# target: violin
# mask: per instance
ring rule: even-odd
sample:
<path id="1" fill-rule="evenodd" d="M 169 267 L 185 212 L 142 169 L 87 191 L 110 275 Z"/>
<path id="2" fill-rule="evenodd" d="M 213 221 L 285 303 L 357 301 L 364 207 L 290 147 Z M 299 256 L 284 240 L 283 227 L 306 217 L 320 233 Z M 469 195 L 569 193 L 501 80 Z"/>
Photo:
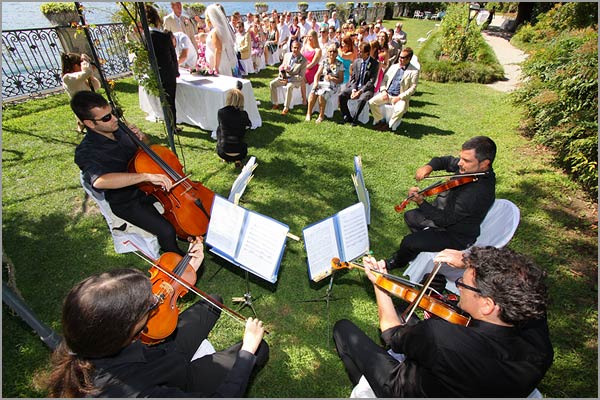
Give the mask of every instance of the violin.
<path id="1" fill-rule="evenodd" d="M 466 176 L 458 176 L 457 178 L 446 181 L 439 181 L 419 191 L 418 194 L 426 197 L 438 194 L 444 192 L 453 188 L 477 181 L 479 178 L 473 175 Z M 414 194 L 404 199 L 401 204 L 395 206 L 394 208 L 396 212 L 401 212 L 405 209 L 409 202 L 415 196 Z"/>
<path id="2" fill-rule="evenodd" d="M 196 272 L 190 263 L 191 257 L 188 253 L 183 257 L 176 253 L 169 252 L 162 255 L 158 260 L 154 260 L 154 264 L 149 271 L 153 294 L 158 298 L 158 306 L 150 315 L 145 329 L 142 333 L 140 339 L 144 344 L 151 345 L 162 342 L 176 329 L 180 312 L 176 301 L 189 292 L 194 293 L 238 321 L 245 325 L 246 318 L 214 299 L 204 292 L 194 286 L 197 279 Z"/>
<path id="3" fill-rule="evenodd" d="M 156 145 L 148 146 L 135 135 L 120 119 L 118 124 L 131 138 L 137 145 L 139 149 L 129 164 L 129 172 L 138 173 L 164 174 L 170 178 L 174 185 L 168 193 L 158 186 L 150 183 L 142 183 L 137 186 L 148 195 L 154 195 L 163 206 L 165 218 L 174 226 L 177 236 L 184 240 L 204 235 L 207 231 L 215 193 L 198 182 L 191 181 L 188 176 L 184 175 L 183 167 L 173 152 L 164 146 Z"/>
<path id="4" fill-rule="evenodd" d="M 447 321 L 458 325 L 467 326 L 471 318 L 467 316 L 463 315 L 462 311 L 451 305 L 429 295 L 424 294 L 418 304 L 418 307 Z M 403 280 L 395 276 L 371 270 L 377 277 L 375 284 L 395 296 L 407 302 L 412 303 L 420 295 L 420 291 L 415 287 L 403 282 Z M 348 262 L 343 262 L 338 258 L 332 258 L 331 263 L 334 270 L 355 268 L 365 270 L 363 266 Z"/>

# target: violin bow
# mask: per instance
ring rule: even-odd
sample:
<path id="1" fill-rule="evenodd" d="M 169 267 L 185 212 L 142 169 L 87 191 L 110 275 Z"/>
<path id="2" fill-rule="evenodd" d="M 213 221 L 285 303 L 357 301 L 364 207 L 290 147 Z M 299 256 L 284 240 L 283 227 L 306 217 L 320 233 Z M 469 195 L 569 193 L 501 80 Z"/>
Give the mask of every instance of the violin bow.
<path id="1" fill-rule="evenodd" d="M 433 176 L 428 176 L 423 178 L 423 179 L 427 179 L 448 178 L 454 178 L 468 176 L 482 176 L 487 174 L 487 172 L 476 172 L 476 173 L 456 174 L 439 175 Z"/>
<path id="2" fill-rule="evenodd" d="M 437 274 L 441 267 L 441 262 L 435 262 L 434 267 L 427 280 L 421 289 L 419 293 L 412 303 L 406 309 L 401 315 L 401 319 L 404 323 L 408 323 L 409 320 L 416 309 L 420 303 L 425 294 L 425 292 L 429 287 L 434 278 Z"/>

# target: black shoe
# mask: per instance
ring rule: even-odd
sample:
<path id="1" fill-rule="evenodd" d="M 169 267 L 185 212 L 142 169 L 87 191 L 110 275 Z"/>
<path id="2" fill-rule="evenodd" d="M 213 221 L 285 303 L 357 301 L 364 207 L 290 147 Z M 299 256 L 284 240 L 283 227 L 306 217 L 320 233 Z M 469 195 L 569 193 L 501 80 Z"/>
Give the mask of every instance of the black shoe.
<path id="1" fill-rule="evenodd" d="M 353 120 L 351 123 L 352 128 L 353 127 L 358 126 L 358 123 L 357 122 Z"/>
<path id="2" fill-rule="evenodd" d="M 353 121 L 352 117 L 345 115 L 343 117 L 343 123 L 353 123 Z"/>

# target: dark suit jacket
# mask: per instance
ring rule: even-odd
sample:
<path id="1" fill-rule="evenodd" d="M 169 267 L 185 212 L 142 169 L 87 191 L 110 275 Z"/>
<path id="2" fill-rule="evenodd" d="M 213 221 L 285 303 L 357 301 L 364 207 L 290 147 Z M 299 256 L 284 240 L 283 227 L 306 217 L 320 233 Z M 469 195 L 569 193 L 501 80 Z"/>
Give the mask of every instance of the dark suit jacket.
<path id="1" fill-rule="evenodd" d="M 159 68 L 160 78 L 164 85 L 176 85 L 176 79 L 179 75 L 178 65 L 176 53 L 169 34 L 158 30 L 151 29 L 150 32 L 151 39 Z"/>
<path id="2" fill-rule="evenodd" d="M 361 88 L 363 92 L 369 92 L 373 93 L 377 77 L 379 64 L 378 61 L 371 57 L 369 57 L 367 67 L 365 74 L 364 83 L 362 88 Z M 352 89 L 359 90 L 358 85 L 360 78 L 361 67 L 363 59 L 359 57 L 353 62 L 352 69 L 352 74 L 350 78 L 348 86 Z"/>

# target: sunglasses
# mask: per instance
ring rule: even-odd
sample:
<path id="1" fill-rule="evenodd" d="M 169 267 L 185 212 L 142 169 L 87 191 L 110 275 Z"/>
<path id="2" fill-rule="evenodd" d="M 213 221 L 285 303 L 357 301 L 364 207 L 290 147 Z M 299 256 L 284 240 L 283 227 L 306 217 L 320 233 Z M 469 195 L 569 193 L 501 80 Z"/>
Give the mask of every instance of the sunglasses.
<path id="1" fill-rule="evenodd" d="M 465 289 L 470 290 L 476 293 L 481 294 L 481 290 L 479 289 L 463 283 L 463 277 L 460 277 L 455 280 L 455 284 L 457 287 L 461 287 Z"/>
<path id="2" fill-rule="evenodd" d="M 94 119 L 90 118 L 89 120 L 96 122 L 100 121 L 104 122 L 108 122 L 112 119 L 113 115 L 114 115 L 112 111 L 111 112 L 105 115 L 99 119 Z"/>
<path id="3" fill-rule="evenodd" d="M 148 320 L 151 318 L 155 311 L 161 303 L 161 298 L 153 293 L 152 298 L 152 303 L 149 305 L 148 310 Z M 142 333 L 147 333 L 147 322 L 132 336 L 137 339 L 142 335 Z"/>
<path id="4" fill-rule="evenodd" d="M 411 57 L 408 56 L 399 56 L 400 59 L 407 59 Z"/>

